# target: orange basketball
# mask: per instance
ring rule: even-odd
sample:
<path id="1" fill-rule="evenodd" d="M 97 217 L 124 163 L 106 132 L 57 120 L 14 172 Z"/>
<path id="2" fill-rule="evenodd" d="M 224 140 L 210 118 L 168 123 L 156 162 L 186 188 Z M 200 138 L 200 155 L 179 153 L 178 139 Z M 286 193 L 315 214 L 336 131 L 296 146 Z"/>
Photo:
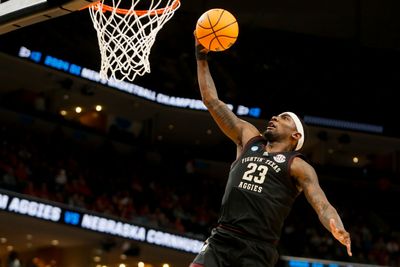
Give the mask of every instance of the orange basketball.
<path id="1" fill-rule="evenodd" d="M 238 23 L 235 17 L 228 11 L 223 9 L 218 8 L 216 9 L 211 9 L 202 14 L 198 20 L 195 31 L 196 31 L 196 36 L 201 45 L 211 51 L 222 51 L 227 49 L 233 45 L 237 39 L 239 31 Z"/>

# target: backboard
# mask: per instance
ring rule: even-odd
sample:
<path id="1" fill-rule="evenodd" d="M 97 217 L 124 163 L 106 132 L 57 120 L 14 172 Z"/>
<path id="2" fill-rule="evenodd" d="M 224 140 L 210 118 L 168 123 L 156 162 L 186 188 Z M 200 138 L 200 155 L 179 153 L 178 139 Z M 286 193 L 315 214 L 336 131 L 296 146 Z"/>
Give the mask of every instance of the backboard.
<path id="1" fill-rule="evenodd" d="M 78 10 L 93 2 L 89 0 L 0 0 L 0 34 L 2 34 L 36 23 L 54 18 L 60 16 L 65 15 Z"/>

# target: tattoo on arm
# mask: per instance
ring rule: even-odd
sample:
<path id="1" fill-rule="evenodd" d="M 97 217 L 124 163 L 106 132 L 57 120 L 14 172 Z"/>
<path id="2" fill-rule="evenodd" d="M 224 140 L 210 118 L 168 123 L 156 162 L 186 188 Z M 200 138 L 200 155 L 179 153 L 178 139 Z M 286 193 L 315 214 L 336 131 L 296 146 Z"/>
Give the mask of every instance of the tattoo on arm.
<path id="1" fill-rule="evenodd" d="M 325 194 L 319 184 L 317 175 L 313 167 L 301 159 L 295 158 L 291 166 L 291 175 L 296 178 L 297 181 L 304 191 L 306 197 L 318 215 L 321 222 L 328 231 L 330 231 L 334 238 L 347 247 L 348 256 L 351 256 L 351 243 L 350 234 L 345 230 L 341 219 L 336 210 L 329 202 Z"/>
<path id="2" fill-rule="evenodd" d="M 317 176 L 314 170 L 309 168 L 305 168 L 308 169 L 303 171 L 304 175 L 298 179 L 299 182 L 304 191 L 306 197 L 308 201 L 312 206 L 316 212 L 322 224 L 330 231 L 330 219 L 334 219 L 336 222 L 339 229 L 344 229 L 343 224 L 336 210 L 329 202 L 319 184 Z"/>
<path id="3" fill-rule="evenodd" d="M 209 106 L 210 113 L 222 131 L 234 141 L 238 144 L 242 141 L 240 140 L 241 132 L 239 125 L 240 121 L 236 115 L 230 110 L 226 104 L 221 101 L 213 101 Z"/>
<path id="4" fill-rule="evenodd" d="M 197 62 L 198 80 L 203 103 L 206 105 L 213 118 L 225 135 L 235 142 L 241 148 L 250 138 L 260 134 L 257 128 L 253 125 L 245 121 L 238 118 L 223 101 L 219 100 L 217 90 L 210 72 L 207 61 L 203 60 L 202 61 L 198 60 Z"/>

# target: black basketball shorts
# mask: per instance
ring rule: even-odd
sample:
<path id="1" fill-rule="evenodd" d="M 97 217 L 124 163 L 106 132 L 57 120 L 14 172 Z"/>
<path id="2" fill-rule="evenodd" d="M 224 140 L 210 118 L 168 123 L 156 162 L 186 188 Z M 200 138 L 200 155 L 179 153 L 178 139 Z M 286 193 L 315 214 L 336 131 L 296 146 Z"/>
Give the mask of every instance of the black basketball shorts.
<path id="1" fill-rule="evenodd" d="M 228 230 L 218 227 L 213 229 L 211 236 L 206 240 L 201 250 L 189 267 L 274 267 L 278 259 L 278 253 L 275 245 L 269 243 L 248 238 Z"/>

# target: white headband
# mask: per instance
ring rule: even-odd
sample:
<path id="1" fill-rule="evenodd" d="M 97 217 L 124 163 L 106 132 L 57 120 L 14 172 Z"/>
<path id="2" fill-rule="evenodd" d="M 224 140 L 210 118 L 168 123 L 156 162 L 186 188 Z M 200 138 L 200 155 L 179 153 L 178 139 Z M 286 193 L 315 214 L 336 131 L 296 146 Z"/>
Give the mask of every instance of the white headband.
<path id="1" fill-rule="evenodd" d="M 298 141 L 297 145 L 295 149 L 296 151 L 301 149 L 304 143 L 305 138 L 304 129 L 302 124 L 299 118 L 295 113 L 291 112 L 284 112 L 279 115 L 280 116 L 286 114 L 290 116 L 293 120 L 295 124 L 296 128 L 296 129 L 301 135 L 300 139 Z"/>

